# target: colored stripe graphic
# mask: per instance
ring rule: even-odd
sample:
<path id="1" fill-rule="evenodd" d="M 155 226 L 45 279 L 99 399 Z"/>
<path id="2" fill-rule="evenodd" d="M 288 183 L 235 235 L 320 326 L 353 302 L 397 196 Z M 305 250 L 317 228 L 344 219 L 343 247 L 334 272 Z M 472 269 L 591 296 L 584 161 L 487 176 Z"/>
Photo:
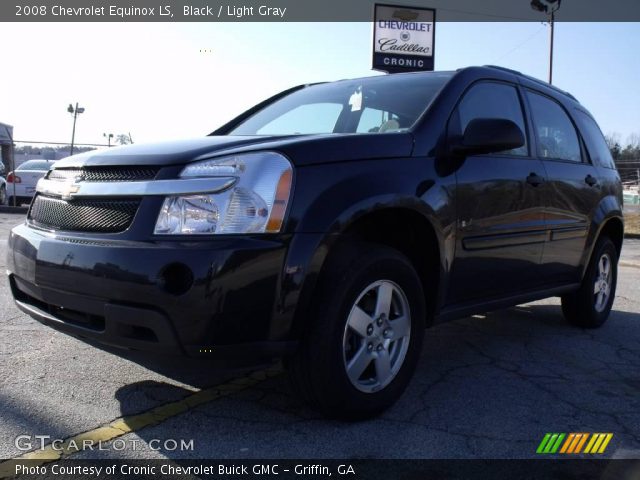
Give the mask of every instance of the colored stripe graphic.
<path id="1" fill-rule="evenodd" d="M 607 447 L 613 436 L 613 434 L 611 433 L 606 434 L 606 435 L 605 439 L 601 445 L 600 448 L 597 453 L 600 454 L 604 453 L 604 452 Z"/>
<path id="2" fill-rule="evenodd" d="M 543 453 L 545 447 L 551 436 L 551 434 L 550 433 L 546 433 L 544 437 L 536 451 L 536 453 L 541 454 Z"/>
<path id="3" fill-rule="evenodd" d="M 560 434 L 559 434 L 555 443 L 548 453 L 555 454 L 559 448 L 561 444 L 563 439 L 565 438 L 566 434 L 562 433 Z"/>
<path id="4" fill-rule="evenodd" d="M 582 433 L 576 433 L 573 441 L 569 447 L 567 451 L 568 454 L 578 453 L 574 451 L 577 449 L 576 448 L 582 437 Z"/>
<path id="5" fill-rule="evenodd" d="M 552 454 L 556 453 L 566 435 L 567 434 L 561 433 L 547 433 L 544 437 L 538 448 L 536 452 L 540 454 Z"/>
<path id="6" fill-rule="evenodd" d="M 575 454 L 581 453 L 583 447 L 589 435 L 588 433 L 582 433 L 581 436 L 581 438 L 574 451 Z"/>
<path id="7" fill-rule="evenodd" d="M 598 438 L 598 434 L 593 434 L 590 439 L 585 449 L 585 452 L 583 453 L 591 453 L 592 448 Z"/>
<path id="8" fill-rule="evenodd" d="M 546 433 L 536 451 L 539 454 L 578 454 L 582 453 L 587 454 L 603 454 L 614 435 L 611 433 L 578 433 L 574 432 L 569 434 L 561 433 Z"/>
<path id="9" fill-rule="evenodd" d="M 602 454 L 605 450 L 613 436 L 613 434 L 609 433 L 595 433 L 587 446 L 587 449 L 585 449 L 585 453 L 598 454 Z"/>
<path id="10" fill-rule="evenodd" d="M 562 454 L 566 453 L 569 447 L 573 441 L 575 437 L 576 434 L 574 433 L 570 433 L 566 441 L 562 447 L 560 451 L 561 455 Z"/>

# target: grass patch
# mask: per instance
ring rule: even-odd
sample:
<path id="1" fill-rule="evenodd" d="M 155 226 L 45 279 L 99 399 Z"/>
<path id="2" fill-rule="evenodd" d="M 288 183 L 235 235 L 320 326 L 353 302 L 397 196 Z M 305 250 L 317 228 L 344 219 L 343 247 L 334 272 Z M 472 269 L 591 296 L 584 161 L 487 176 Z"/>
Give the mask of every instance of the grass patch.
<path id="1" fill-rule="evenodd" d="M 640 213 L 633 212 L 635 213 L 624 213 L 625 229 L 625 233 L 640 234 Z"/>

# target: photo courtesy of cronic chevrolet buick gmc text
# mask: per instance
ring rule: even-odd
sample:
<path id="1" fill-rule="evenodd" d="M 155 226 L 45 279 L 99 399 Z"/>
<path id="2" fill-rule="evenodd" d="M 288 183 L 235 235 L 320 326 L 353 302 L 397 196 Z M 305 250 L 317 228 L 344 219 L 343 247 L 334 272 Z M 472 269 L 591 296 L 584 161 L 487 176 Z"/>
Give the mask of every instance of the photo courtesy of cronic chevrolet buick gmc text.
<path id="1" fill-rule="evenodd" d="M 25 223 L 14 228 L 9 237 L 8 278 L 18 307 L 46 325 L 86 340 L 163 356 L 209 357 L 238 355 L 263 359 L 282 358 L 299 395 L 329 416 L 354 419 L 372 417 L 398 400 L 416 367 L 426 328 L 439 322 L 558 295 L 567 321 L 584 328 L 600 327 L 609 315 L 615 295 L 618 261 L 623 239 L 622 191 L 619 177 L 600 129 L 588 111 L 572 95 L 520 73 L 497 67 L 470 67 L 458 71 L 400 74 L 294 87 L 263 102 L 203 138 L 150 145 L 135 145 L 79 154 L 57 162 L 39 183 Z"/>

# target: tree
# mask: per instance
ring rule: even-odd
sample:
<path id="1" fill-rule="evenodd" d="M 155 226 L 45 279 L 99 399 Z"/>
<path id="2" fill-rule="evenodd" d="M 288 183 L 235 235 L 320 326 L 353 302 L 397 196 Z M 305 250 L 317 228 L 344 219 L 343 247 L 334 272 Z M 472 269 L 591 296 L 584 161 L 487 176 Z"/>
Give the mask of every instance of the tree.
<path id="1" fill-rule="evenodd" d="M 116 136 L 116 142 L 121 145 L 125 145 L 133 143 L 130 134 L 119 134 L 117 135 Z"/>
<path id="2" fill-rule="evenodd" d="M 620 135 L 616 132 L 605 135 L 605 140 L 613 158 L 615 160 L 619 159 L 621 154 L 622 148 L 620 144 Z"/>

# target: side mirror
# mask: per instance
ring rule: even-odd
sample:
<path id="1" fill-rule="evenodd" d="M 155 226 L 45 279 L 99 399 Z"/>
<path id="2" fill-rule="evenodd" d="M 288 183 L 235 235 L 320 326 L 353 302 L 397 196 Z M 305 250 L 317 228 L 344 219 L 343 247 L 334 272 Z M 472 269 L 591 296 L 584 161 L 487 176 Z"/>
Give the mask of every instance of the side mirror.
<path id="1" fill-rule="evenodd" d="M 513 121 L 506 119 L 477 118 L 471 121 L 467 126 L 461 139 L 451 145 L 451 152 L 458 155 L 464 155 L 485 154 L 506 151 L 518 148 L 525 144 L 525 140 L 523 132 Z"/>

